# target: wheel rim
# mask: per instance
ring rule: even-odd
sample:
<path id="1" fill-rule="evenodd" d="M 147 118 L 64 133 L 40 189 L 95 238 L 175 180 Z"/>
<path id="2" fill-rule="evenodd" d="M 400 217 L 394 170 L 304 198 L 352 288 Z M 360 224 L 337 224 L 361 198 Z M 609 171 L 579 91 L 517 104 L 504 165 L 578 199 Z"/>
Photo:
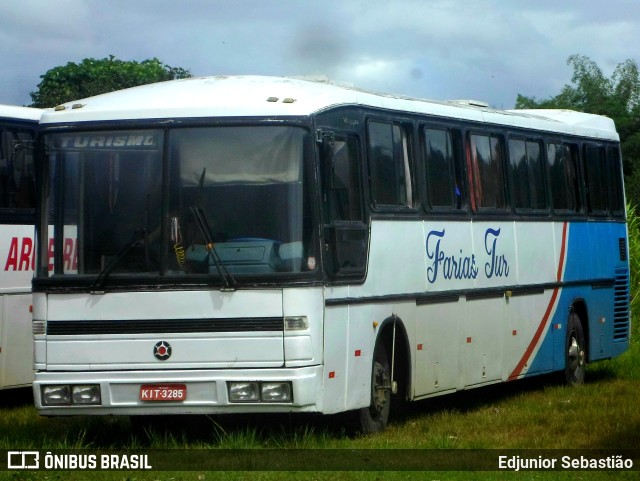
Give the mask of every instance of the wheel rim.
<path id="1" fill-rule="evenodd" d="M 585 360 L 585 353 L 578 341 L 574 333 L 572 333 L 569 346 L 568 353 L 568 365 L 572 376 L 575 380 L 579 376 L 584 366 Z"/>
<path id="2" fill-rule="evenodd" d="M 388 402 L 389 398 L 390 386 L 389 375 L 386 369 L 379 362 L 375 362 L 374 367 L 372 394 L 372 409 L 375 415 L 380 415 L 383 411 Z"/>

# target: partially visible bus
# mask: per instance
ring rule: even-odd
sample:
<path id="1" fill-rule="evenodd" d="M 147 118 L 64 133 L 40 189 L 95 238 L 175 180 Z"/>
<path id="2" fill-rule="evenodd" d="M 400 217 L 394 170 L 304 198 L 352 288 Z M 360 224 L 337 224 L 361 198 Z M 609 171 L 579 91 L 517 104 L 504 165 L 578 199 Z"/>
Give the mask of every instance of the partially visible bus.
<path id="1" fill-rule="evenodd" d="M 37 219 L 38 251 L 34 281 L 35 403 L 41 415 L 143 415 L 193 413 L 349 412 L 361 431 L 374 432 L 385 428 L 391 404 L 557 371 L 571 384 L 583 383 L 586 363 L 618 356 L 629 346 L 629 264 L 619 137 L 610 118 L 567 111 L 497 111 L 476 102 L 434 102 L 370 93 L 325 82 L 248 76 L 187 79 L 139 87 L 58 106 L 43 115 L 40 126 L 47 154 L 38 171 L 43 180 Z"/>
<path id="2" fill-rule="evenodd" d="M 34 108 L 0 105 L 0 389 L 29 386 L 33 380 L 33 346 L 31 315 L 31 283 L 33 275 L 35 255 L 34 234 L 35 196 L 34 143 L 37 125 L 42 111 Z"/>

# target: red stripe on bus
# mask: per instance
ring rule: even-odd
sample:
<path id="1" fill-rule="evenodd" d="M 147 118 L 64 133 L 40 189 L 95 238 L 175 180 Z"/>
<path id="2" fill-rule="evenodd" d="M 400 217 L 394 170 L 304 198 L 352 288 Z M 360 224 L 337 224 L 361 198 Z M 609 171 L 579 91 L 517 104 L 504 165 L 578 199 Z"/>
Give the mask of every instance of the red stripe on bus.
<path id="1" fill-rule="evenodd" d="M 552 296 L 549 302 L 543 317 L 530 344 L 529 345 L 523 356 L 507 380 L 515 380 L 521 374 L 531 355 L 534 349 L 538 344 L 552 311 L 559 293 L 559 289 L 557 286 L 553 291 Z M 564 264 L 566 247 L 567 221 L 563 225 L 561 248 L 557 272 L 557 282 L 561 281 Z"/>
<path id="2" fill-rule="evenodd" d="M 562 274 L 565 254 L 566 246 L 566 238 L 567 226 L 567 222 L 564 222 L 563 226 L 562 239 L 560 256 L 557 274 L 557 280 L 559 283 L 562 279 Z"/>

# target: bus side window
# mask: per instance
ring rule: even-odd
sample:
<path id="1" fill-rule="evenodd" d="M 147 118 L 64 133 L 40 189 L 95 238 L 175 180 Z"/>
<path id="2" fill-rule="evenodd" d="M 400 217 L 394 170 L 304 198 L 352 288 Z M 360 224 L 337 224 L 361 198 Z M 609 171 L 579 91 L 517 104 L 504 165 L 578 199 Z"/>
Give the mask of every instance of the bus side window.
<path id="1" fill-rule="evenodd" d="M 462 208 L 461 190 L 460 167 L 456 160 L 457 153 L 454 148 L 455 139 L 452 139 L 452 132 L 444 129 L 424 128 L 424 135 L 426 163 L 427 197 L 429 207 L 437 209 L 458 209 Z"/>
<path id="2" fill-rule="evenodd" d="M 624 217 L 625 208 L 624 201 L 624 194 L 622 182 L 622 166 L 619 149 L 617 148 L 609 147 L 607 150 L 607 169 L 606 167 L 608 185 L 609 201 L 612 214 L 617 217 Z"/>
<path id="3" fill-rule="evenodd" d="M 496 135 L 470 134 L 469 139 L 470 151 L 467 158 L 470 180 L 472 187 L 472 207 L 477 211 L 504 209 L 507 207 L 503 160 L 504 151 L 502 138 Z"/>
<path id="4" fill-rule="evenodd" d="M 604 148 L 599 146 L 591 145 L 586 145 L 584 149 L 585 157 L 585 168 L 587 191 L 587 203 L 588 213 L 602 215 L 607 211 L 607 197 L 606 182 L 604 166 Z"/>
<path id="5" fill-rule="evenodd" d="M 370 184 L 373 202 L 376 207 L 383 206 L 413 206 L 413 192 L 410 165 L 408 135 L 405 128 L 399 124 L 373 121 L 368 124 Z"/>
<path id="6" fill-rule="evenodd" d="M 547 208 L 544 178 L 544 168 L 540 143 L 536 141 L 520 139 L 509 139 L 509 154 L 513 204 L 516 210 L 531 211 L 535 210 L 540 211 Z"/>
<path id="7" fill-rule="evenodd" d="M 328 221 L 324 227 L 324 233 L 326 254 L 324 258 L 327 272 L 332 278 L 344 278 L 361 279 L 366 271 L 368 240 L 368 231 L 363 210 L 360 160 L 357 136 L 339 136 L 327 136 L 323 142 L 323 148 L 326 175 L 325 198 Z M 330 149 L 325 148 L 330 145 Z"/>
<path id="8" fill-rule="evenodd" d="M 358 143 L 355 137 L 344 139 L 336 138 L 333 143 L 332 162 L 330 167 L 328 193 L 329 214 L 332 221 L 363 221 L 363 216 L 361 202 L 361 183 L 358 159 Z"/>
<path id="9" fill-rule="evenodd" d="M 27 131 L 20 131 L 4 130 L 0 136 L 0 208 L 34 209 L 35 205 L 35 185 L 34 154 L 31 146 L 25 145 L 33 139 L 33 135 Z"/>
<path id="10" fill-rule="evenodd" d="M 0 207 L 8 207 L 7 194 L 7 184 L 9 176 L 9 162 L 11 151 L 9 138 L 10 132 L 0 131 Z"/>
<path id="11" fill-rule="evenodd" d="M 553 207 L 556 212 L 575 213 L 581 211 L 580 193 L 577 163 L 577 148 L 576 144 L 553 143 L 547 144 L 547 159 L 550 177 L 550 186 L 551 190 Z"/>
<path id="12" fill-rule="evenodd" d="M 509 157 L 511 169 L 511 180 L 513 203 L 516 210 L 523 210 L 527 211 L 536 210 L 540 211 L 546 209 L 547 203 L 544 180 L 544 165 L 542 162 L 542 150 L 538 141 L 519 139 L 509 139 Z"/>

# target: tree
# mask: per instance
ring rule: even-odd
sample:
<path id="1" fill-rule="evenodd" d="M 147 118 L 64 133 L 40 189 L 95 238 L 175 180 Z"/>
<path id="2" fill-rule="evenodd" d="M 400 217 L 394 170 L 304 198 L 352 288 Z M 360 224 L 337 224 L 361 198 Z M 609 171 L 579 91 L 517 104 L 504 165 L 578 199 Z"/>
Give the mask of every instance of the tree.
<path id="1" fill-rule="evenodd" d="M 111 54 L 109 58 L 99 59 L 87 58 L 78 64 L 72 62 L 48 70 L 45 74 L 40 76 L 42 80 L 38 85 L 38 90 L 30 93 L 33 107 L 52 107 L 68 101 L 84 98 L 108 92 L 145 84 L 168 80 L 192 77 L 190 72 L 182 68 L 170 67 L 156 58 L 144 60 L 143 62 L 118 60 Z"/>
<path id="2" fill-rule="evenodd" d="M 620 136 L 626 185 L 627 199 L 634 205 L 640 204 L 640 75 L 637 63 L 632 58 L 618 64 L 610 78 L 605 77 L 602 71 L 594 61 L 583 55 L 571 55 L 566 62 L 573 67 L 572 84 L 564 86 L 557 96 L 543 100 L 539 100 L 518 94 L 515 108 L 545 108 L 568 109 L 608 116 L 613 119 Z"/>

